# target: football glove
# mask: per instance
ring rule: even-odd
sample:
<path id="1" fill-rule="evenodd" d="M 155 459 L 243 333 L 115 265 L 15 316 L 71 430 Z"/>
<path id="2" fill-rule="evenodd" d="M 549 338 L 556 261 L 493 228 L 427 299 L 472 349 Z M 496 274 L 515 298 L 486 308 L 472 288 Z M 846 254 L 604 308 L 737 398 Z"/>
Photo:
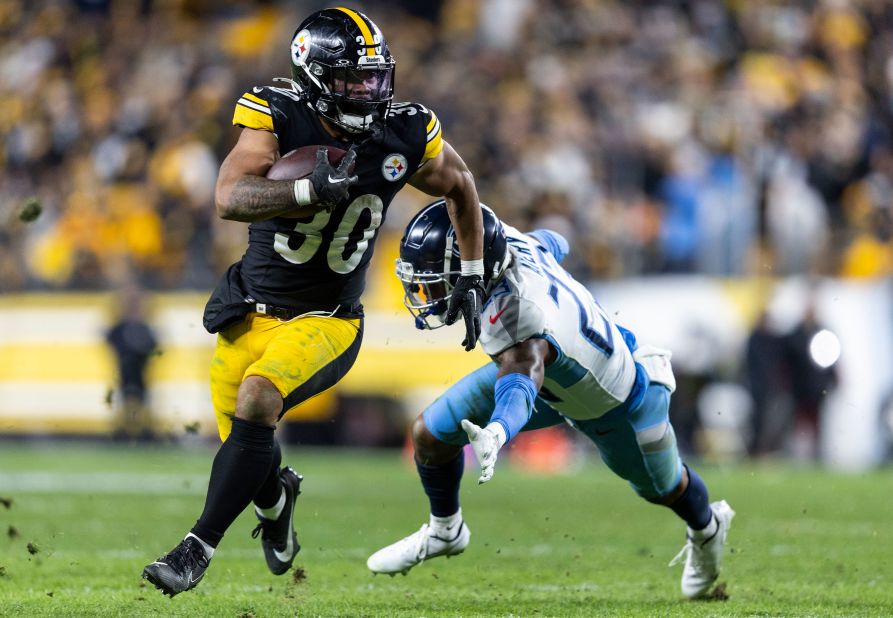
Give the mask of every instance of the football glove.
<path id="1" fill-rule="evenodd" d="M 466 329 L 466 336 L 462 343 L 466 351 L 470 351 L 475 347 L 481 331 L 481 312 L 484 295 L 484 289 L 481 275 L 460 275 L 451 293 L 445 319 L 445 324 L 450 325 L 456 322 L 461 311 L 464 320 Z"/>
<path id="2" fill-rule="evenodd" d="M 358 176 L 349 174 L 349 170 L 356 157 L 356 152 L 351 148 L 344 156 L 337 168 L 332 167 L 329 161 L 326 147 L 320 146 L 316 153 L 316 165 L 309 179 L 316 197 L 315 202 L 320 205 L 330 210 L 348 198 L 350 186 L 358 182 Z"/>
<path id="3" fill-rule="evenodd" d="M 461 426 L 468 436 L 481 468 L 481 474 L 479 478 L 479 485 L 492 479 L 495 469 L 498 452 L 504 442 L 504 433 L 495 428 L 490 428 L 496 424 L 491 424 L 486 427 L 482 428 L 464 418 L 461 422 Z"/>

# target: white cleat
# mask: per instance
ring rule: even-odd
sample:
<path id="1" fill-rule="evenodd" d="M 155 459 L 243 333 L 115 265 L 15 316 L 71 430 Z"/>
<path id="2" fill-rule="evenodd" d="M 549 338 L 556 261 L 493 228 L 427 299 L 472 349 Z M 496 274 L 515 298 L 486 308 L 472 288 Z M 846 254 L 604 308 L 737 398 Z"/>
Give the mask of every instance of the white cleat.
<path id="1" fill-rule="evenodd" d="M 398 541 L 379 550 L 370 556 L 367 561 L 367 567 L 374 573 L 388 574 L 392 577 L 398 573 L 406 575 L 411 568 L 430 558 L 446 555 L 447 557 L 460 554 L 466 549 L 470 540 L 470 531 L 464 521 L 459 524 L 459 528 L 454 538 L 447 540 L 434 535 L 433 529 L 426 523 L 416 532 Z"/>
<path id="2" fill-rule="evenodd" d="M 711 503 L 711 507 L 717 522 L 717 529 L 714 535 L 704 541 L 694 541 L 689 530 L 688 542 L 670 563 L 672 567 L 685 559 L 681 583 L 682 594 L 689 599 L 699 598 L 706 594 L 718 577 L 724 547 L 731 521 L 735 514 L 725 500 Z"/>

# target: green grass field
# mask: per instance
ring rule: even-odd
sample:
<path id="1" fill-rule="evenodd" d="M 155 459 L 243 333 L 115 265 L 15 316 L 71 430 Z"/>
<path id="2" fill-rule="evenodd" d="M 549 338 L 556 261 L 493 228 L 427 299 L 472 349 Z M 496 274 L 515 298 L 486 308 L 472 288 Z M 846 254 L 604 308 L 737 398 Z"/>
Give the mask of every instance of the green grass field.
<path id="1" fill-rule="evenodd" d="M 767 464 L 726 469 L 699 467 L 715 498 L 726 498 L 737 512 L 722 575 L 729 599 L 686 603 L 678 593 L 680 570 L 665 566 L 683 544 L 683 527 L 669 510 L 644 503 L 595 461 L 563 477 L 523 475 L 502 464 L 491 484 L 476 486 L 476 469 L 467 468 L 462 505 L 472 532 L 472 544 L 462 557 L 425 563 L 405 577 L 373 577 L 365 568 L 365 557 L 377 548 L 415 530 L 427 519 L 427 505 L 414 472 L 395 452 L 287 451 L 286 460 L 306 476 L 296 518 L 303 549 L 296 562 L 305 578 L 267 573 L 258 541 L 249 538 L 254 516 L 245 513 L 231 528 L 200 587 L 169 600 L 139 578 L 143 566 L 174 545 L 192 525 L 201 509 L 213 450 L 207 447 L 154 449 L 53 445 L 39 447 L 0 444 L 0 497 L 13 500 L 9 508 L 0 507 L 0 524 L 6 533 L 0 544 L 0 616 L 354 616 L 893 616 L 893 471 L 851 476 Z"/>

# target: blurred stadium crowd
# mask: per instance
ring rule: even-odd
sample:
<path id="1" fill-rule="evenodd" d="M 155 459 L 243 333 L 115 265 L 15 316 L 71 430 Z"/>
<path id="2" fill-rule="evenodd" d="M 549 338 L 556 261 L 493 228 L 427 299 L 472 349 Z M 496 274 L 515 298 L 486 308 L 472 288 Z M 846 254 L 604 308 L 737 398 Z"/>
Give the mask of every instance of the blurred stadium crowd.
<path id="1" fill-rule="evenodd" d="M 893 274 L 893 4 L 885 0 L 766 1 L 458 0 L 418 3 L 407 1 L 357 4 L 383 27 L 398 63 L 397 99 L 421 101 L 438 112 L 448 138 L 474 171 L 482 198 L 516 226 L 549 226 L 572 238 L 578 276 L 604 279 L 652 273 L 703 273 L 730 276 L 803 273 L 863 277 Z M 11 223 L 0 230 L 0 289 L 98 289 L 132 278 L 151 289 L 208 288 L 222 268 L 244 250 L 244 226 L 218 222 L 212 204 L 217 167 L 237 134 L 229 125 L 234 101 L 244 89 L 288 73 L 287 43 L 299 19 L 322 3 L 189 0 L 4 0 L 0 5 L 0 200 Z M 31 195 L 45 207 L 43 217 L 28 227 L 13 220 L 13 210 Z"/>

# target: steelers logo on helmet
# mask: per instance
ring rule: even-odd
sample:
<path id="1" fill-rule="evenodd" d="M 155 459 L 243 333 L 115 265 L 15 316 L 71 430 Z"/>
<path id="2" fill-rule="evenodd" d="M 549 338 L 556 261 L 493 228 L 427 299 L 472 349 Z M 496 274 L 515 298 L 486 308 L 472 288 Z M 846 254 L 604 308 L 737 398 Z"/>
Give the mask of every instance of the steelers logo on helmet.
<path id="1" fill-rule="evenodd" d="M 392 153 L 386 157 L 382 165 L 382 173 L 385 179 L 393 182 L 398 180 L 405 175 L 408 166 L 407 159 L 402 154 L 396 153 Z"/>
<path id="2" fill-rule="evenodd" d="M 307 29 L 303 29 L 296 34 L 292 40 L 291 49 L 292 60 L 296 64 L 300 64 L 304 62 L 309 54 L 310 48 L 311 33 Z"/>

